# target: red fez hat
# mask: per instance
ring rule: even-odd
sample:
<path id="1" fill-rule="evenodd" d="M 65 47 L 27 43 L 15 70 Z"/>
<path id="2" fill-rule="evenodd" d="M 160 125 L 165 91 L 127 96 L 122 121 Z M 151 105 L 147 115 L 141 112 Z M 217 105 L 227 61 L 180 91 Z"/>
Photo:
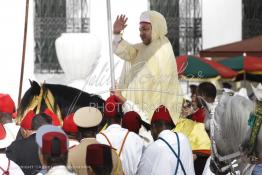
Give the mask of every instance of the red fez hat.
<path id="1" fill-rule="evenodd" d="M 0 140 L 3 140 L 6 136 L 6 132 L 4 127 L 0 122 Z"/>
<path id="2" fill-rule="evenodd" d="M 11 113 L 11 115 L 14 111 L 15 113 L 15 104 L 11 97 L 9 96 L 11 95 L 5 94 L 0 94 L 0 112 Z"/>
<path id="3" fill-rule="evenodd" d="M 112 95 L 106 100 L 105 105 L 105 112 L 104 110 L 105 117 L 110 118 L 114 118 L 118 113 L 121 109 L 121 105 L 118 101 L 116 96 L 114 95 Z"/>
<path id="4" fill-rule="evenodd" d="M 160 106 L 155 110 L 151 120 L 151 123 L 157 121 L 163 121 L 165 122 L 174 124 L 171 117 L 169 112 L 167 108 L 164 106 L 162 105 Z"/>
<path id="5" fill-rule="evenodd" d="M 47 133 L 43 135 L 42 140 L 42 146 L 41 150 L 43 154 L 47 154 L 53 156 L 58 156 L 62 154 L 67 153 L 68 149 L 67 148 L 67 139 L 66 135 L 60 132 L 47 132 Z"/>
<path id="6" fill-rule="evenodd" d="M 112 155 L 110 146 L 102 144 L 92 144 L 87 146 L 86 157 L 86 165 L 88 166 L 103 167 L 108 166 L 112 166 Z"/>
<path id="7" fill-rule="evenodd" d="M 44 112 L 46 114 L 51 117 L 52 121 L 52 124 L 56 126 L 60 126 L 60 122 L 56 114 L 52 111 L 47 108 L 46 108 Z"/>
<path id="8" fill-rule="evenodd" d="M 78 128 L 73 119 L 74 115 L 74 113 L 71 113 L 71 114 L 64 118 L 63 125 L 63 127 L 62 127 L 65 132 L 72 133 L 76 133 L 78 132 Z"/>
<path id="9" fill-rule="evenodd" d="M 31 110 L 27 112 L 27 113 L 21 122 L 21 124 L 20 124 L 22 128 L 30 130 L 32 129 L 32 119 L 33 119 L 35 115 L 34 111 Z"/>
<path id="10" fill-rule="evenodd" d="M 138 113 L 134 111 L 130 111 L 130 112 L 125 113 L 122 120 L 122 127 L 128 129 L 130 131 L 137 133 L 139 133 L 139 129 L 141 128 L 141 119 Z"/>

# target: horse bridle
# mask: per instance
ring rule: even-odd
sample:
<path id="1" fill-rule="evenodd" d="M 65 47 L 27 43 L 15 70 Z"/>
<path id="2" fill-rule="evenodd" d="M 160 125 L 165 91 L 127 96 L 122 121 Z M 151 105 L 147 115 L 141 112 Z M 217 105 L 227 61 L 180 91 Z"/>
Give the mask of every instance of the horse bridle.
<path id="1" fill-rule="evenodd" d="M 40 112 L 42 101 L 44 101 L 48 109 L 55 113 L 58 117 L 61 123 L 62 119 L 62 117 L 60 109 L 58 105 L 58 104 L 55 103 L 55 99 L 51 91 L 43 86 L 45 85 L 43 84 L 42 84 L 40 89 L 40 93 L 37 95 L 35 95 L 29 104 L 26 108 L 22 115 L 19 117 L 20 121 L 17 121 L 20 123 L 25 115 L 29 110 L 36 110 L 36 114 L 38 114 Z"/>
<path id="2" fill-rule="evenodd" d="M 216 126 L 219 129 L 216 125 L 215 127 L 214 110 L 212 111 L 211 112 L 208 108 L 207 103 L 204 98 L 202 96 L 201 98 L 201 102 L 206 104 L 203 105 L 209 113 L 211 115 L 208 115 L 210 121 L 209 122 L 210 137 L 212 150 L 213 153 L 211 158 L 210 165 L 213 167 L 210 167 L 215 173 L 224 174 L 228 173 L 235 174 L 237 168 L 233 166 L 238 162 L 232 163 L 232 162 L 242 157 L 243 155 L 244 154 L 239 151 L 238 151 L 228 155 L 222 156 L 218 153 L 217 148 L 216 142 L 214 136 Z M 256 163 L 258 159 L 256 154 L 255 151 L 255 141 L 262 123 L 262 101 L 257 101 L 256 104 L 255 115 L 256 113 L 256 119 L 254 125 L 252 129 L 251 135 L 248 141 L 247 155 L 249 156 L 249 161 L 252 163 Z M 231 92 L 226 94 L 230 95 L 228 96 L 232 96 L 235 94 Z M 219 132 L 221 131 L 216 131 Z"/>
<path id="3" fill-rule="evenodd" d="M 215 172 L 221 174 L 226 174 L 228 173 L 235 174 L 236 169 L 237 165 L 236 162 L 232 164 L 233 160 L 240 158 L 241 154 L 240 151 L 238 151 L 234 153 L 223 156 L 220 155 L 217 150 L 216 142 L 214 136 L 215 127 L 213 115 L 211 115 L 210 122 L 210 136 L 212 151 L 211 161 L 210 165 L 212 165 L 212 167 L 209 167 Z"/>
<path id="4" fill-rule="evenodd" d="M 232 163 L 234 159 L 238 159 L 241 155 L 240 151 L 238 151 L 234 153 L 228 155 L 222 156 L 218 153 L 216 143 L 214 136 L 215 130 L 214 110 L 208 109 L 207 103 L 204 98 L 200 96 L 201 102 L 207 104 L 202 104 L 203 106 L 209 114 L 207 117 L 209 117 L 210 123 L 209 129 L 211 144 L 212 153 L 210 164 L 213 167 L 209 167 L 216 173 L 221 174 L 226 174 L 228 173 L 235 174 L 236 168 L 236 162 L 234 163 Z M 219 132 L 221 131 L 216 131 Z"/>

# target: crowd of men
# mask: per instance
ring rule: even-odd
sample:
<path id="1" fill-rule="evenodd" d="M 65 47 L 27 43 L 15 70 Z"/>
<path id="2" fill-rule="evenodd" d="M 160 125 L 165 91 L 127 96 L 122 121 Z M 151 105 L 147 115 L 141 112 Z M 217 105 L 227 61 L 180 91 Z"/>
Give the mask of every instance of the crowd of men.
<path id="1" fill-rule="evenodd" d="M 122 38 L 123 31 L 126 26 L 127 18 L 123 15 L 117 17 L 113 27 L 114 39 L 113 44 L 115 54 L 125 61 L 119 84 L 122 92 L 117 89 L 112 90 L 101 111 L 94 107 L 84 106 L 67 116 L 58 117 L 50 107 L 42 111 L 38 109 L 26 111 L 20 122 L 14 122 L 16 109 L 13 101 L 8 94 L 0 94 L 0 174 L 40 174 L 51 175 L 55 174 L 104 175 L 174 175 L 191 175 L 212 174 L 209 168 L 210 153 L 210 141 L 208 135 L 204 128 L 205 115 L 212 112 L 217 94 L 216 86 L 209 82 L 204 82 L 196 86 L 191 86 L 191 96 L 182 98 L 174 54 L 170 43 L 166 36 L 167 32 L 167 25 L 164 16 L 155 11 L 145 11 L 140 18 L 139 30 L 142 43 L 131 45 Z M 191 132 L 193 128 L 198 128 L 197 132 Z M 145 102 L 151 108 L 144 108 Z"/>
<path id="2" fill-rule="evenodd" d="M 194 174 L 193 157 L 192 150 L 189 141 L 185 135 L 181 133 L 175 133 L 171 131 L 175 126 L 167 108 L 162 105 L 157 108 L 152 116 L 151 125 L 151 131 L 154 142 L 148 145 L 150 138 L 145 138 L 139 135 L 139 130 L 143 127 L 143 123 L 138 113 L 131 111 L 124 113 L 122 111 L 123 102 L 119 99 L 124 97 L 112 95 L 106 100 L 104 116 L 97 108 L 91 107 L 84 107 L 79 109 L 74 113 L 65 118 L 62 126 L 59 126 L 58 118 L 54 114 L 50 115 L 43 112 L 36 114 L 32 111 L 28 111 L 18 126 L 14 122 L 12 114 L 15 110 L 14 103 L 8 94 L 2 94 L 0 99 L 1 103 L 0 130 L 0 136 L 1 158 L 0 169 L 3 173 L 16 174 L 94 174 L 98 175 L 115 174 L 174 174 Z M 104 129 L 103 120 L 109 125 Z"/>
<path id="3" fill-rule="evenodd" d="M 121 174 L 131 175 L 164 174 L 168 175 L 175 174 L 202 174 L 206 175 L 213 174 L 210 170 L 209 166 L 210 160 L 210 147 L 208 152 L 200 152 L 192 150 L 192 143 L 188 135 L 178 132 L 174 132 L 176 125 L 173 121 L 168 110 L 165 106 L 161 105 L 154 111 L 150 123 L 147 123 L 141 119 L 140 112 L 136 107 L 132 110 L 125 107 L 131 102 L 126 100 L 119 90 L 114 90 L 105 102 L 104 113 L 96 108 L 87 106 L 80 108 L 75 112 L 65 117 L 62 122 L 52 111 L 46 110 L 37 114 L 33 111 L 29 110 L 18 125 L 15 121 L 15 106 L 13 101 L 8 94 L 0 94 L 0 170 L 4 174 L 84 174 L 98 175 Z M 191 90 L 190 97 L 185 96 L 183 105 L 180 118 L 203 124 L 208 109 L 212 110 L 217 94 L 216 86 L 209 82 L 203 82 L 196 86 L 194 85 L 190 86 Z M 224 87 L 224 91 L 231 91 Z"/>
<path id="4" fill-rule="evenodd" d="M 82 107 L 75 112 L 65 117 L 62 123 L 58 118 L 51 110 L 46 110 L 37 114 L 33 111 L 29 110 L 23 118 L 18 126 L 14 121 L 14 115 L 15 109 L 14 102 L 8 94 L 2 94 L 0 97 L 0 132 L 0 141 L 1 157 L 0 170 L 12 174 L 94 174 L 98 175 L 115 174 L 123 174 L 130 175 L 139 174 L 143 175 L 152 174 L 202 174 L 206 161 L 210 154 L 201 154 L 193 153 L 190 141 L 187 136 L 180 132 L 172 132 L 176 126 L 171 117 L 169 111 L 165 106 L 161 105 L 155 110 L 149 124 L 142 120 L 138 111 L 134 111 L 125 108 L 130 101 L 126 100 L 119 90 L 114 90 L 106 101 L 103 115 L 97 108 L 91 107 Z M 208 82 L 204 82 L 199 85 L 196 91 L 191 92 L 192 101 L 184 100 L 183 110 L 180 115 L 191 120 L 203 122 L 204 112 L 199 113 L 198 110 L 204 110 L 202 105 L 197 103 L 202 99 L 193 97 L 198 96 L 204 98 L 206 102 L 212 103 L 216 94 L 216 89 L 214 85 Z M 193 106 L 194 111 L 188 115 L 188 110 Z"/>
<path id="5" fill-rule="evenodd" d="M 171 131 L 175 126 L 175 120 L 180 116 L 182 100 L 175 59 L 171 44 L 166 36 L 167 32 L 167 24 L 163 15 L 155 11 L 146 11 L 141 14 L 139 26 L 140 35 L 142 42 L 134 45 L 128 43 L 122 37 L 123 30 L 127 25 L 127 17 L 122 15 L 116 19 L 113 28 L 114 38 L 113 45 L 115 54 L 125 61 L 119 84 L 124 91 L 120 92 L 114 91 L 106 101 L 103 112 L 91 107 L 83 107 L 61 120 L 50 107 L 42 111 L 39 106 L 34 111 L 27 109 L 18 126 L 13 122 L 12 115 L 15 111 L 14 104 L 9 95 L 3 94 L 1 98 L 1 135 L 0 139 L 1 151 L 0 171 L 6 174 L 78 174 L 94 174 L 98 175 L 115 174 L 124 174 L 128 175 L 141 174 L 195 174 L 192 150 L 188 138 L 184 134 Z M 151 108 L 142 108 L 145 100 Z M 142 89 L 141 92 L 134 90 L 135 89 Z"/>

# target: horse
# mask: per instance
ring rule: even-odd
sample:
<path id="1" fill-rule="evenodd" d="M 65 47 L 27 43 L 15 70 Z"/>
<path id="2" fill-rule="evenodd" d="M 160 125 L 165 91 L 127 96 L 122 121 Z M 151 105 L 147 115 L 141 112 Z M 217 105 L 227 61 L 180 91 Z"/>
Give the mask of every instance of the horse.
<path id="1" fill-rule="evenodd" d="M 25 115 L 28 110 L 33 110 L 37 113 L 42 112 L 47 108 L 49 108 L 62 120 L 68 115 L 75 112 L 78 109 L 85 106 L 90 106 L 95 107 L 100 110 L 103 115 L 104 113 L 104 106 L 105 102 L 100 96 L 93 94 L 88 93 L 75 88 L 63 85 L 57 84 L 51 84 L 45 83 L 41 86 L 35 81 L 30 81 L 31 86 L 25 93 L 22 98 L 17 111 L 17 121 L 21 120 Z"/>
<path id="2" fill-rule="evenodd" d="M 260 128 L 257 134 L 256 143 L 253 147 L 253 151 L 252 153 L 247 151 L 247 144 L 249 140 L 252 130 L 249 126 L 249 117 L 255 112 L 256 108 L 256 104 L 253 102 L 241 96 L 224 93 L 221 98 L 212 115 L 212 113 L 206 116 L 205 122 L 205 126 L 210 135 L 212 148 L 212 154 L 211 158 L 210 167 L 211 171 L 216 174 L 225 174 L 229 173 L 234 174 L 238 171 L 242 174 L 251 174 L 253 168 L 252 164 L 257 163 L 262 161 L 262 129 Z M 255 152 L 256 161 L 252 160 L 254 157 Z"/>

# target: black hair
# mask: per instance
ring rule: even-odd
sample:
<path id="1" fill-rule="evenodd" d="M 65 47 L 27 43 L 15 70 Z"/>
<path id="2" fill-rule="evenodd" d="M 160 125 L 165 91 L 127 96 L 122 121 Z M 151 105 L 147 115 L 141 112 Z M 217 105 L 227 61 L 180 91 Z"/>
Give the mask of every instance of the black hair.
<path id="1" fill-rule="evenodd" d="M 47 166 L 51 167 L 59 165 L 65 165 L 65 166 L 67 165 L 68 153 L 67 151 L 66 153 L 57 155 L 43 154 L 43 158 L 45 161 Z"/>
<path id="2" fill-rule="evenodd" d="M 231 84 L 227 82 L 223 82 L 222 84 L 223 88 L 231 89 L 232 87 L 232 85 Z"/>
<path id="3" fill-rule="evenodd" d="M 160 133 L 164 130 L 170 130 L 174 128 L 175 126 L 175 124 L 167 122 L 160 120 L 156 121 L 155 121 L 151 123 L 151 134 L 154 140 L 157 140 L 158 138 Z"/>
<path id="4" fill-rule="evenodd" d="M 192 93 L 193 94 L 195 94 L 197 90 L 197 85 L 192 84 L 189 86 Z"/>
<path id="5" fill-rule="evenodd" d="M 0 154 L 5 154 L 6 152 L 6 148 L 1 148 L 0 150 Z"/>
<path id="6" fill-rule="evenodd" d="M 113 169 L 113 165 L 111 164 L 112 165 L 102 166 L 104 167 L 95 166 L 91 166 L 92 170 L 94 171 L 96 175 L 111 175 L 112 169 Z"/>
<path id="7" fill-rule="evenodd" d="M 93 127 L 89 128 L 78 127 L 77 140 L 82 140 L 80 139 L 86 138 L 92 136 L 94 136 L 95 137 L 98 132 L 98 126 Z"/>
<path id="8" fill-rule="evenodd" d="M 122 115 L 116 115 L 116 116 L 111 118 L 107 118 L 107 123 L 109 123 L 109 125 L 112 124 L 116 124 L 114 123 L 120 124 L 122 119 Z"/>
<path id="9" fill-rule="evenodd" d="M 3 112 L 0 112 L 0 123 L 4 124 L 9 123 L 13 122 L 12 121 L 12 117 L 11 114 Z"/>
<path id="10" fill-rule="evenodd" d="M 199 96 L 206 97 L 210 98 L 214 100 L 216 97 L 217 92 L 216 88 L 212 83 L 208 82 L 203 82 L 201 83 L 200 83 L 197 89 L 197 92 Z"/>
<path id="11" fill-rule="evenodd" d="M 32 123 L 32 130 L 36 130 L 42 126 L 42 125 L 51 124 L 52 124 L 52 120 L 51 117 L 44 113 L 39 113 L 41 114 L 37 114 L 34 118 L 33 116 Z"/>
<path id="12" fill-rule="evenodd" d="M 172 129 L 175 127 L 175 124 L 167 122 L 160 120 L 156 121 L 155 121 L 151 123 L 151 127 L 154 126 L 157 128 L 162 128 L 171 130 Z"/>
<path id="13" fill-rule="evenodd" d="M 97 175 L 111 175 L 113 168 L 112 154 L 111 149 L 109 146 L 108 148 L 103 150 L 103 159 L 104 165 L 98 166 L 94 165 L 90 165 L 92 169 L 95 173 Z"/>
<path id="14" fill-rule="evenodd" d="M 65 152 L 61 152 L 62 150 L 61 146 L 63 145 L 63 141 L 62 141 L 57 137 L 55 136 L 51 141 L 51 148 L 50 153 L 42 153 L 47 166 L 50 167 L 56 166 L 59 165 L 67 165 L 68 155 L 68 151 L 66 150 Z"/>
<path id="15" fill-rule="evenodd" d="M 116 111 L 117 111 L 115 116 L 113 117 L 109 117 L 105 116 L 106 119 L 107 117 L 107 121 L 110 125 L 111 124 L 115 123 L 120 124 L 123 116 L 124 114 L 122 109 L 122 105 L 121 104 L 117 104 L 116 107 Z"/>

